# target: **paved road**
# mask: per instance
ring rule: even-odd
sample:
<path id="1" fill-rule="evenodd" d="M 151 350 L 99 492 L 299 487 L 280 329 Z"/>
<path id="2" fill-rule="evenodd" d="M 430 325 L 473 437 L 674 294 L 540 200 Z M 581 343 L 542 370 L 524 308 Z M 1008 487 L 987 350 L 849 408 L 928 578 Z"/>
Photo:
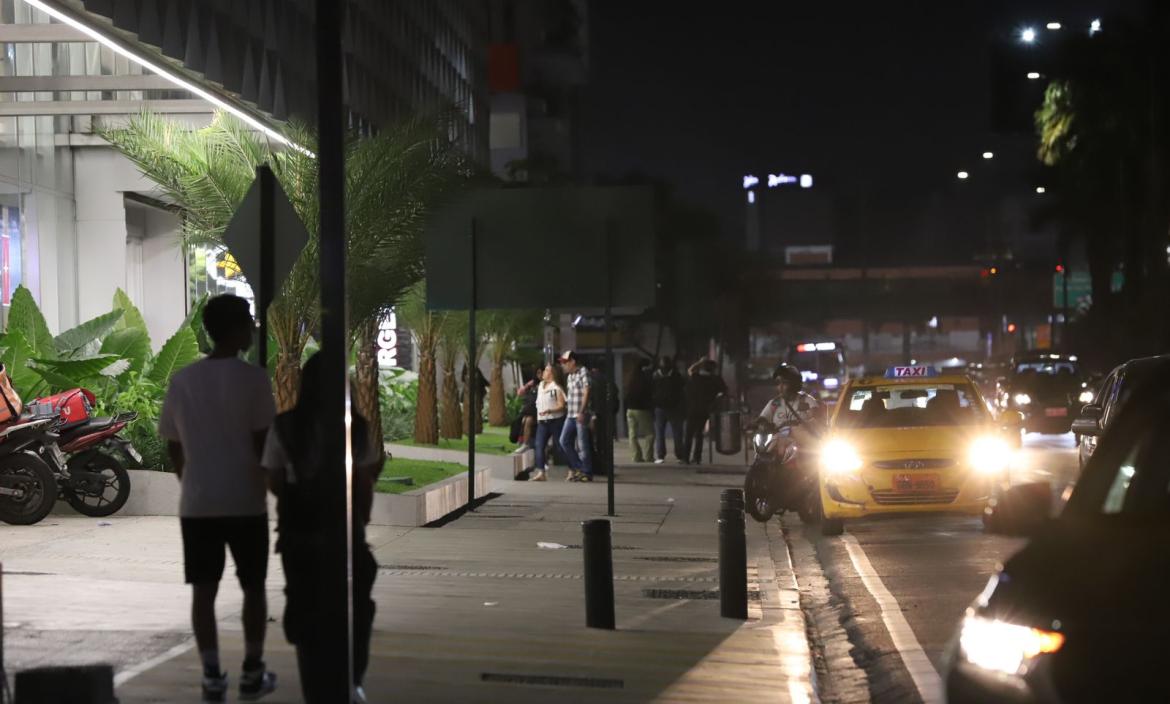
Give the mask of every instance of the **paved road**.
<path id="1" fill-rule="evenodd" d="M 806 608 L 820 611 L 821 639 L 831 643 L 834 638 L 848 637 L 852 657 L 829 662 L 838 666 L 838 672 L 829 672 L 825 701 L 875 701 L 884 702 L 937 701 L 937 673 L 942 671 L 943 654 L 967 606 L 984 587 L 997 565 L 1020 546 L 1020 540 L 984 534 L 978 518 L 932 515 L 873 519 L 847 524 L 847 534 L 841 538 L 822 538 L 814 531 L 785 518 L 789 541 L 798 557 L 803 549 L 808 559 L 798 561 L 797 576 L 803 588 L 824 581 L 828 592 L 820 599 L 806 598 Z M 1052 481 L 1058 495 L 1077 473 L 1076 451 L 1072 436 L 1028 435 L 1013 472 L 1013 481 Z M 859 670 L 869 682 L 868 692 L 854 686 Z"/>

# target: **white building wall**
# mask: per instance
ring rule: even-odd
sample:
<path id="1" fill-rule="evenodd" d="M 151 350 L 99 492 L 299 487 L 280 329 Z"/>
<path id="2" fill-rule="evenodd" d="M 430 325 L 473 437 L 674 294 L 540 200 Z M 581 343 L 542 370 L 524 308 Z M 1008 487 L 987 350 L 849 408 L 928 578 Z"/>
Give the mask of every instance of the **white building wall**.
<path id="1" fill-rule="evenodd" d="M 188 288 L 185 261 L 182 248 L 179 219 L 174 214 L 153 208 L 145 208 L 146 216 L 141 255 L 142 268 L 141 281 L 144 299 L 140 307 L 146 322 L 155 351 L 177 330 L 186 317 Z"/>

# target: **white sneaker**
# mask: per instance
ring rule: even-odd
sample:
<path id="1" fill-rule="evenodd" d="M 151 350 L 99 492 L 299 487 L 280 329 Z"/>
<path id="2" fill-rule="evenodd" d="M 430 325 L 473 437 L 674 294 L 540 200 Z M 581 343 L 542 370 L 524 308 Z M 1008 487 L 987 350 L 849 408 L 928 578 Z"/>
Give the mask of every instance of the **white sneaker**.
<path id="1" fill-rule="evenodd" d="M 654 460 L 654 464 L 655 464 L 659 465 L 664 464 L 664 459 L 659 458 Z"/>
<path id="2" fill-rule="evenodd" d="M 545 470 L 535 470 L 530 480 L 531 481 L 547 481 L 547 474 Z"/>
<path id="3" fill-rule="evenodd" d="M 515 450 L 510 454 L 515 455 L 520 455 L 524 453 L 528 449 L 526 445 L 522 445 Z"/>

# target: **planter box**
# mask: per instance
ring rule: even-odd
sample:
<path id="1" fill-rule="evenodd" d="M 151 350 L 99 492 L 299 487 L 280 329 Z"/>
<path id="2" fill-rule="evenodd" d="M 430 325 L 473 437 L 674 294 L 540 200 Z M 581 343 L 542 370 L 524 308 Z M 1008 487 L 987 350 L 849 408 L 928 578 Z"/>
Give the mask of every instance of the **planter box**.
<path id="1" fill-rule="evenodd" d="M 441 519 L 466 505 L 468 496 L 468 474 L 461 474 L 430 485 L 400 494 L 375 493 L 371 516 L 371 525 L 408 526 L 413 527 L 422 526 Z M 480 498 L 490 492 L 491 470 L 487 467 L 477 468 L 475 495 Z"/>
<path id="2" fill-rule="evenodd" d="M 177 516 L 180 498 L 180 484 L 176 474 L 169 472 L 135 469 L 128 469 L 131 489 L 127 503 L 114 516 L 118 517 L 141 516 Z M 56 515 L 78 515 L 68 503 L 59 499 L 54 506 L 52 513 Z M 268 494 L 268 511 L 270 516 L 275 518 L 276 514 L 275 498 Z"/>
<path id="3" fill-rule="evenodd" d="M 476 458 L 477 469 L 486 468 L 491 471 L 491 477 L 512 480 L 535 465 L 535 452 L 530 449 L 519 455 L 490 455 L 477 453 Z M 387 444 L 385 450 L 395 457 L 410 459 L 450 462 L 467 466 L 467 453 L 463 451 L 393 444 Z"/>

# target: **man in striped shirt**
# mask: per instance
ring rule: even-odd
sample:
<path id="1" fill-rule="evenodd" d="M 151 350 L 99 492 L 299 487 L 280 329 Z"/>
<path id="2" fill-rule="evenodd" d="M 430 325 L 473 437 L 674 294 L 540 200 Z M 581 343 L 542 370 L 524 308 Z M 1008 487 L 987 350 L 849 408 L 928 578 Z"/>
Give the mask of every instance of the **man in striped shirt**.
<path id="1" fill-rule="evenodd" d="M 590 409 L 590 379 L 589 370 L 579 363 L 576 353 L 570 350 L 561 354 L 560 361 L 567 376 L 566 386 L 567 414 L 564 426 L 559 441 L 562 450 L 568 462 L 570 470 L 567 479 L 571 481 L 591 482 L 593 473 L 589 431 Z M 578 454 L 578 443 L 581 449 Z"/>

